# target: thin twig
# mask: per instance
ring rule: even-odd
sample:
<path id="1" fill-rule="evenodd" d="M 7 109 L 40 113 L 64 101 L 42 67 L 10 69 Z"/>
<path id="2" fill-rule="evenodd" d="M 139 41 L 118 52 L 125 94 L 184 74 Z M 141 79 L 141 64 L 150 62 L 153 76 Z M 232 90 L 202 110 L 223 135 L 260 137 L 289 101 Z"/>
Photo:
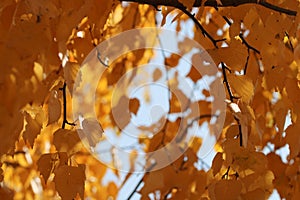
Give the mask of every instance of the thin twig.
<path id="1" fill-rule="evenodd" d="M 231 89 L 227 78 L 226 71 L 227 70 L 229 70 L 223 62 L 221 62 L 222 68 L 223 78 L 223 82 L 225 83 L 227 91 L 229 95 L 229 97 L 231 102 L 233 102 L 235 101 L 233 100 L 238 98 L 234 96 Z M 243 144 L 242 135 L 242 129 L 240 121 L 235 115 L 234 118 L 238 125 L 239 130 L 240 146 L 244 145 Z"/>
<path id="2" fill-rule="evenodd" d="M 129 195 L 129 196 L 125 199 L 130 200 L 134 194 L 140 186 L 144 179 L 146 175 L 147 175 L 151 172 L 148 171 L 151 171 L 154 167 L 156 164 L 157 163 L 153 163 L 147 170 L 146 168 L 146 172 L 144 176 L 140 179 L 138 183 L 135 187 L 134 189 Z"/>
<path id="3" fill-rule="evenodd" d="M 285 31 L 285 35 L 288 39 L 289 46 L 292 52 L 294 52 L 294 48 L 290 39 L 290 37 L 288 33 L 286 32 L 288 31 Z"/>
<path id="4" fill-rule="evenodd" d="M 242 43 L 246 45 L 247 48 L 254 51 L 255 53 L 260 54 L 260 50 L 259 52 L 257 49 L 250 45 L 249 44 L 244 38 L 242 33 L 240 33 L 239 36 L 242 41 Z"/>
<path id="5" fill-rule="evenodd" d="M 250 50 L 251 50 L 255 53 L 260 54 L 260 51 L 259 51 L 248 43 L 245 39 L 242 33 L 240 33 L 239 36 L 242 41 L 242 45 L 243 44 L 247 47 L 247 51 L 248 55 L 247 54 L 246 62 L 244 68 L 244 75 L 246 74 L 248 66 L 248 64 L 250 56 Z M 222 16 L 223 18 L 230 27 L 232 24 L 232 23 L 226 16 Z"/>
<path id="6" fill-rule="evenodd" d="M 195 24 L 197 28 L 199 28 L 204 36 L 209 38 L 215 47 L 218 48 L 217 43 L 223 41 L 227 40 L 225 38 L 221 39 L 217 39 L 217 40 L 212 37 L 204 28 L 196 18 L 194 14 L 191 14 L 188 10 L 187 11 L 185 7 L 181 7 L 183 8 L 177 8 L 180 10 L 185 13 L 189 18 L 190 16 L 190 20 L 191 18 Z"/>
<path id="7" fill-rule="evenodd" d="M 218 117 L 218 115 L 206 114 L 205 114 L 195 117 L 190 123 L 189 122 L 183 131 L 180 137 L 176 139 L 176 142 L 178 142 L 182 141 L 183 137 L 186 135 L 188 128 L 190 128 L 193 124 L 195 122 L 202 119 L 207 118 Z"/>
<path id="8" fill-rule="evenodd" d="M 224 179 L 224 178 L 228 178 L 229 173 L 230 169 L 230 165 L 227 169 L 227 171 L 223 174 L 221 178 Z"/>

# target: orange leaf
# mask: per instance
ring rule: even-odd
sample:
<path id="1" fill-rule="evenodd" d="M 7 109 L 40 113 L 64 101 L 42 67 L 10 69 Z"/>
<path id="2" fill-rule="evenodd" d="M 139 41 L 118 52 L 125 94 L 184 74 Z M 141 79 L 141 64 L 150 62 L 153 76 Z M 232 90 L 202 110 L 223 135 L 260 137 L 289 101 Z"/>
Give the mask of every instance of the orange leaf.
<path id="1" fill-rule="evenodd" d="M 54 176 L 55 187 L 62 199 L 75 199 L 78 193 L 79 195 L 83 200 L 84 198 L 84 193 L 85 173 L 85 166 L 83 165 L 78 165 L 78 167 L 76 167 L 64 165 L 55 170 L 55 178 Z"/>
<path id="2" fill-rule="evenodd" d="M 212 163 L 212 167 L 213 175 L 215 176 L 220 170 L 224 161 L 222 157 L 222 153 L 218 152 L 214 158 Z"/>
<path id="3" fill-rule="evenodd" d="M 58 96 L 57 91 L 53 90 L 54 91 L 51 91 L 50 97 L 48 103 L 48 125 L 52 124 L 53 123 L 58 121 L 61 115 L 61 104 L 59 98 L 58 100 Z"/>
<path id="4" fill-rule="evenodd" d="M 78 63 L 69 62 L 68 61 L 64 67 L 64 77 L 66 81 L 67 86 L 71 95 L 73 94 L 73 89 L 76 89 L 78 87 L 81 80 L 81 76 L 82 76 L 80 69 L 80 67 Z"/>
<path id="5" fill-rule="evenodd" d="M 300 127 L 299 123 L 297 123 L 290 125 L 286 130 L 286 141 L 289 145 L 290 152 L 289 159 L 293 159 L 294 158 L 299 154 L 300 150 L 300 135 L 299 133 Z"/>
<path id="6" fill-rule="evenodd" d="M 238 199 L 239 196 L 242 188 L 242 185 L 240 181 L 236 180 L 221 180 L 217 182 L 215 186 L 214 191 L 216 199 Z"/>
<path id="7" fill-rule="evenodd" d="M 236 92 L 238 97 L 241 97 L 241 100 L 247 104 L 249 103 L 252 98 L 254 94 L 254 87 L 252 82 L 248 77 L 244 76 L 240 76 L 232 74 L 228 74 L 228 81 L 232 89 Z"/>
<path id="8" fill-rule="evenodd" d="M 58 129 L 53 135 L 53 143 L 58 151 L 63 152 L 67 152 L 73 149 L 74 147 L 80 140 L 79 136 L 76 131 L 72 131 L 65 129 Z"/>
<path id="9" fill-rule="evenodd" d="M 50 175 L 55 169 L 56 167 L 60 166 L 67 165 L 68 159 L 68 157 L 66 153 L 64 152 L 60 152 L 58 153 L 53 153 L 45 154 L 41 155 L 41 156 L 37 162 L 38 168 L 45 182 L 47 182 L 48 179 Z"/>
<path id="10" fill-rule="evenodd" d="M 172 54 L 171 56 L 165 59 L 165 65 L 169 67 L 176 67 L 178 65 L 179 61 L 179 60 L 181 57 L 180 55 L 176 54 Z"/>
<path id="11" fill-rule="evenodd" d="M 39 136 L 42 126 L 37 120 L 32 118 L 26 111 L 25 113 L 25 118 L 27 122 L 27 123 L 25 127 L 25 132 L 23 133 L 23 137 L 25 141 L 27 140 L 32 147 L 34 142 L 34 141 L 37 136 L 38 134 Z"/>
<path id="12" fill-rule="evenodd" d="M 136 115 L 140 106 L 139 100 L 136 98 L 132 99 L 130 99 L 129 102 L 129 108 L 130 112 L 134 113 Z"/>
<path id="13" fill-rule="evenodd" d="M 162 75 L 162 73 L 160 69 L 158 68 L 156 68 L 153 73 L 153 81 L 156 81 L 160 79 Z"/>

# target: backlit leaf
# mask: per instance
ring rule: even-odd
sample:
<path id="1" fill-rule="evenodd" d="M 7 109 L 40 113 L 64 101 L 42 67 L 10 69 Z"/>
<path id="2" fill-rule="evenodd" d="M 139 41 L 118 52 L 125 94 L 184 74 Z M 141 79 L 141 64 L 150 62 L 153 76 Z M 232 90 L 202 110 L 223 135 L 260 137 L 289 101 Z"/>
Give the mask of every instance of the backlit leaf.
<path id="1" fill-rule="evenodd" d="M 57 91 L 53 90 L 52 92 L 51 90 L 50 96 L 48 102 L 48 125 L 58 121 L 61 115 L 61 103 L 58 97 Z"/>
<path id="2" fill-rule="evenodd" d="M 61 166 L 54 171 L 55 175 L 54 179 L 55 187 L 62 199 L 75 199 L 78 193 L 80 197 L 80 198 L 84 200 L 84 193 L 85 173 L 85 166 L 83 165 L 78 165 L 78 167 L 63 165 L 65 166 Z"/>
<path id="3" fill-rule="evenodd" d="M 68 157 L 66 153 L 62 152 L 58 153 L 50 153 L 41 155 L 41 156 L 37 162 L 38 168 L 38 169 L 43 177 L 46 183 L 51 173 L 53 173 L 55 169 L 59 166 L 62 166 L 67 165 L 68 159 Z"/>
<path id="4" fill-rule="evenodd" d="M 129 102 L 129 108 L 130 112 L 134 113 L 136 115 L 140 106 L 139 100 L 136 98 L 132 99 L 130 99 Z"/>
<path id="5" fill-rule="evenodd" d="M 27 140 L 31 146 L 32 145 L 33 145 L 35 139 L 40 133 L 42 126 L 38 121 L 34 119 L 27 113 L 25 113 L 25 118 L 27 123 L 25 127 L 25 132 L 23 133 L 23 137 L 25 141 Z"/>
<path id="6" fill-rule="evenodd" d="M 80 142 L 80 139 L 78 134 L 76 131 L 72 131 L 65 129 L 59 129 L 53 133 L 53 143 L 58 151 L 63 152 L 67 152 L 73 149 L 78 142 Z"/>
<path id="7" fill-rule="evenodd" d="M 218 152 L 214 158 L 212 164 L 213 175 L 215 176 L 220 170 L 222 166 L 223 162 L 224 161 L 222 157 L 222 153 Z"/>
<path id="8" fill-rule="evenodd" d="M 250 102 L 254 94 L 254 88 L 253 84 L 251 80 L 245 76 L 241 76 L 230 74 L 228 74 L 228 80 L 230 85 L 236 93 L 237 94 L 236 96 L 240 97 L 242 101 L 246 103 L 247 104 Z"/>
<path id="9" fill-rule="evenodd" d="M 93 146 L 94 148 L 101 139 L 103 132 L 104 132 L 103 129 L 100 124 L 96 119 L 91 118 L 87 118 L 83 120 L 82 125 L 83 130 L 84 134 L 88 141 L 89 145 Z"/>

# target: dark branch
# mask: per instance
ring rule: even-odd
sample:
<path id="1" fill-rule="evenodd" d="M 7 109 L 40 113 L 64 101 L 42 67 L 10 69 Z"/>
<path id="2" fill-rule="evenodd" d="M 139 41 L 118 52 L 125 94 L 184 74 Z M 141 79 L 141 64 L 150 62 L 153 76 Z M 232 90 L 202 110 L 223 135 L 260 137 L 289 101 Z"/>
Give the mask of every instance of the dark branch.
<path id="1" fill-rule="evenodd" d="M 153 169 L 156 164 L 157 163 L 153 163 L 147 170 L 146 168 L 146 172 L 144 176 L 143 176 L 135 187 L 134 189 L 129 195 L 126 199 L 126 200 L 130 200 L 134 194 L 136 192 L 137 192 L 138 189 L 143 182 L 143 181 L 145 178 L 145 176 L 149 174 L 152 169 Z"/>
<path id="2" fill-rule="evenodd" d="M 176 139 L 176 142 L 179 142 L 183 140 L 183 138 L 186 134 L 188 130 L 193 124 L 195 122 L 199 120 L 207 118 L 218 117 L 218 115 L 208 114 L 204 114 L 202 115 L 201 115 L 197 117 L 196 117 L 189 123 L 187 125 L 184 129 L 181 135 L 181 136 Z"/>
<path id="3" fill-rule="evenodd" d="M 284 13 L 288 15 L 295 16 L 297 15 L 297 12 L 292 10 L 287 9 L 280 7 L 277 6 L 269 3 L 263 0 L 260 0 L 258 4 L 263 6 L 274 11 L 276 11 L 280 13 Z"/>
<path id="4" fill-rule="evenodd" d="M 66 86 L 67 86 L 65 82 L 62 88 L 59 88 L 62 90 L 63 94 L 63 118 L 62 129 L 64 129 L 66 124 L 73 126 L 74 126 L 77 124 L 68 122 L 67 117 L 67 108 L 66 93 Z"/>
<path id="5" fill-rule="evenodd" d="M 236 99 L 238 98 L 234 96 L 231 89 L 227 78 L 226 71 L 227 70 L 231 70 L 229 69 L 228 69 L 226 65 L 222 62 L 221 61 L 222 69 L 223 79 L 223 83 L 225 83 L 226 88 L 228 92 L 231 103 L 232 101 L 233 103 L 234 99 Z"/>
<path id="6" fill-rule="evenodd" d="M 245 44 L 247 48 L 254 51 L 255 53 L 260 54 L 260 51 L 259 51 L 248 43 L 247 42 L 243 36 L 242 32 L 241 34 L 240 32 L 239 36 L 241 39 L 243 44 Z"/>
<path id="7" fill-rule="evenodd" d="M 229 174 L 230 168 L 230 166 L 229 166 L 224 174 L 223 174 L 221 178 L 224 179 L 226 178 L 227 179 Z"/>
<path id="8" fill-rule="evenodd" d="M 229 70 L 223 62 L 221 62 L 222 67 L 223 81 L 225 83 L 227 91 L 229 95 L 230 101 L 233 102 L 235 101 L 233 100 L 238 98 L 234 96 L 231 89 L 227 78 L 226 71 L 227 70 Z M 244 145 L 243 144 L 242 135 L 242 129 L 240 121 L 235 115 L 234 118 L 238 125 L 239 130 L 240 146 Z"/>
<path id="9" fill-rule="evenodd" d="M 195 16 L 188 11 L 183 5 L 182 8 L 177 8 L 179 9 L 191 18 L 195 24 L 197 28 L 199 28 L 204 36 L 208 37 L 216 48 L 218 48 L 217 45 L 218 42 L 226 40 L 227 39 L 222 39 L 218 40 L 214 39 L 204 28 L 200 23 L 195 17 Z"/>
<path id="10" fill-rule="evenodd" d="M 258 0 L 221 0 L 222 5 L 218 4 L 216 0 L 209 0 L 205 1 L 204 6 L 217 8 L 218 7 L 234 7 L 245 4 L 256 4 L 272 10 L 278 12 L 293 16 L 297 16 L 297 11 L 292 10 L 280 7 L 269 3 L 264 0 L 256 1 Z M 119 0 L 120 2 L 124 1 L 131 2 L 136 2 L 142 4 L 146 4 L 151 5 L 157 9 L 158 9 L 158 6 L 170 6 L 175 7 L 179 9 L 183 7 L 186 9 L 184 5 L 177 0 Z M 195 0 L 193 7 L 200 7 L 202 4 L 202 0 Z"/>

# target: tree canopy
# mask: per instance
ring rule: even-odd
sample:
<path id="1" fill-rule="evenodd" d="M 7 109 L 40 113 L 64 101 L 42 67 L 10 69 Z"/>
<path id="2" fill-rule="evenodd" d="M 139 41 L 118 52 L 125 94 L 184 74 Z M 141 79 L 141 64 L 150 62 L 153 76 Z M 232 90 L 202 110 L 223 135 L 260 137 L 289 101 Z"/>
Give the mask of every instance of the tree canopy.
<path id="1" fill-rule="evenodd" d="M 300 193 L 300 100 L 300 2 L 295 0 L 74 0 L 1 0 L 0 5 L 0 61 L 1 65 L 0 82 L 0 195 L 1 199 L 150 199 L 268 199 L 275 190 L 282 199 L 300 199 Z"/>

